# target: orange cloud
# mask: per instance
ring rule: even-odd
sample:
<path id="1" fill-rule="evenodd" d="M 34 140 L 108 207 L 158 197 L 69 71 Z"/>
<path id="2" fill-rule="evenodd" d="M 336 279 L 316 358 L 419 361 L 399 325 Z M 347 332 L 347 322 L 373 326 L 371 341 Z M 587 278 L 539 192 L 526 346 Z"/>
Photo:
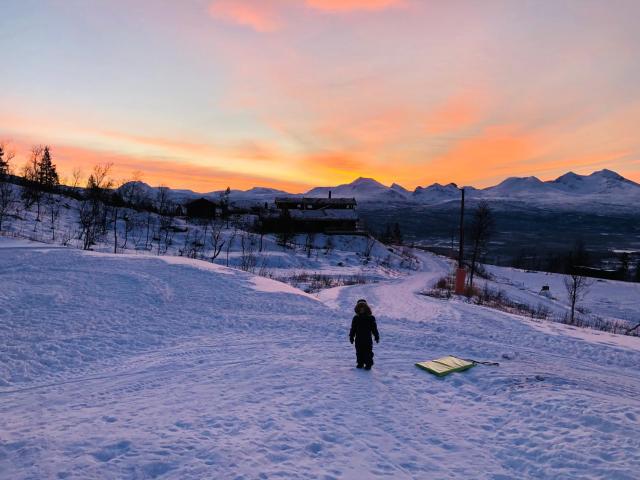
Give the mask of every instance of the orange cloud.
<path id="1" fill-rule="evenodd" d="M 215 0 L 209 7 L 209 13 L 212 17 L 232 23 L 248 27 L 258 32 L 263 33 L 274 32 L 280 28 L 280 21 L 270 3 L 264 0 Z"/>
<path id="2" fill-rule="evenodd" d="M 235 189 L 245 189 L 257 186 L 264 186 L 296 192 L 307 190 L 311 185 L 303 182 L 289 181 L 276 178 L 277 169 L 273 177 L 226 170 L 213 166 L 199 164 L 185 160 L 178 162 L 170 158 L 166 159 L 151 156 L 133 155 L 106 150 L 100 150 L 55 142 L 50 144 L 53 160 L 62 178 L 70 180 L 73 169 L 79 168 L 87 175 L 96 163 L 113 163 L 111 174 L 116 181 L 132 178 L 134 172 L 141 172 L 142 180 L 153 185 L 163 184 L 175 188 L 184 188 L 202 192 L 206 192 L 230 186 Z M 11 149 L 16 152 L 16 157 L 12 163 L 14 170 L 19 171 L 27 159 L 33 142 L 23 139 L 13 138 L 10 143 Z"/>
<path id="3" fill-rule="evenodd" d="M 428 115 L 426 129 L 427 133 L 436 135 L 460 130 L 473 124 L 481 119 L 481 107 L 484 102 L 484 96 L 476 92 L 465 92 L 449 98 Z"/>
<path id="4" fill-rule="evenodd" d="M 307 0 L 306 5 L 312 8 L 328 12 L 346 12 L 360 10 L 378 11 L 393 7 L 399 6 L 405 3 L 401 0 Z"/>
<path id="5" fill-rule="evenodd" d="M 355 154 L 347 152 L 332 152 L 330 153 L 323 153 L 310 155 L 302 159 L 303 166 L 306 170 L 315 172 L 316 179 L 326 182 L 333 182 L 331 181 L 341 182 L 350 181 L 361 174 L 367 167 L 366 161 L 360 158 Z"/>
<path id="6" fill-rule="evenodd" d="M 444 154 L 431 161 L 426 168 L 431 171 L 429 177 L 442 182 L 448 182 L 455 178 L 457 182 L 471 183 L 475 181 L 502 175 L 513 175 L 515 169 L 518 164 L 535 155 L 537 142 L 532 134 L 520 132 L 512 126 L 495 126 L 486 128 L 479 136 L 464 139 L 455 144 Z"/>
<path id="7" fill-rule="evenodd" d="M 529 175 L 540 173 L 552 172 L 551 174 L 544 177 L 555 178 L 558 173 L 565 173 L 570 170 L 574 171 L 575 173 L 588 174 L 598 169 L 605 168 L 612 168 L 621 170 L 615 165 L 634 155 L 632 151 L 628 150 L 624 151 L 597 152 L 576 156 L 555 158 L 550 160 L 537 157 L 526 163 L 514 174 Z"/>

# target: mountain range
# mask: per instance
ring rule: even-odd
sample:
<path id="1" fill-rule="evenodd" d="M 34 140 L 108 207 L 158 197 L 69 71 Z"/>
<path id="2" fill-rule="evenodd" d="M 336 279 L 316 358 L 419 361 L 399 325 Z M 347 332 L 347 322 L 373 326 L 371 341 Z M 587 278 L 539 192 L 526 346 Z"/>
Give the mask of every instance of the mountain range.
<path id="1" fill-rule="evenodd" d="M 465 196 L 470 200 L 485 200 L 495 202 L 512 202 L 543 206 L 565 207 L 569 208 L 596 204 L 628 207 L 640 204 L 640 184 L 627 179 L 612 170 L 603 169 L 588 175 L 581 175 L 571 172 L 565 174 L 553 180 L 543 181 L 534 176 L 526 177 L 511 177 L 494 186 L 480 189 L 465 185 Z M 330 192 L 333 197 L 354 197 L 360 203 L 382 203 L 440 205 L 460 201 L 460 188 L 454 183 L 443 185 L 436 183 L 426 187 L 417 186 L 412 192 L 397 184 L 387 186 L 371 178 L 361 177 L 350 183 L 334 186 L 316 187 L 304 193 L 293 194 L 280 190 L 258 186 L 248 190 L 230 190 L 230 201 L 240 204 L 271 202 L 278 196 L 287 196 L 328 197 Z M 214 191 L 206 193 L 199 193 L 188 190 L 169 190 L 169 194 L 174 201 L 182 203 L 200 197 L 218 199 L 225 191 Z M 159 189 L 140 182 L 139 186 L 147 196 L 154 197 Z"/>

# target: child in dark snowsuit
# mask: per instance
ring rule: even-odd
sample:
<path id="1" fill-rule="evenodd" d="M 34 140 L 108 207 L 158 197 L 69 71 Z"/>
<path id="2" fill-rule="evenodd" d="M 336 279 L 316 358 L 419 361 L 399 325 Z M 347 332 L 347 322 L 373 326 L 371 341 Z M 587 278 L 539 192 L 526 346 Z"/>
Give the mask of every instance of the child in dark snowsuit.
<path id="1" fill-rule="evenodd" d="M 372 334 L 377 344 L 379 341 L 379 335 L 375 319 L 369 306 L 365 299 L 359 299 L 354 309 L 356 314 L 353 318 L 349 335 L 351 344 L 355 343 L 357 362 L 357 368 L 364 368 L 368 371 L 373 365 Z"/>

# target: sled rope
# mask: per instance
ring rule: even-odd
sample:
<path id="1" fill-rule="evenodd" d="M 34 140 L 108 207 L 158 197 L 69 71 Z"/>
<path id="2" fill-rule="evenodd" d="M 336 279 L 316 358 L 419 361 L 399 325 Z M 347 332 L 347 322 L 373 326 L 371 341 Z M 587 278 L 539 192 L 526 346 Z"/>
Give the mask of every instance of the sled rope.
<path id="1" fill-rule="evenodd" d="M 479 365 L 494 366 L 499 366 L 501 365 L 497 362 L 479 361 L 471 359 L 462 359 L 464 360 L 473 363 L 474 365 L 481 364 Z"/>

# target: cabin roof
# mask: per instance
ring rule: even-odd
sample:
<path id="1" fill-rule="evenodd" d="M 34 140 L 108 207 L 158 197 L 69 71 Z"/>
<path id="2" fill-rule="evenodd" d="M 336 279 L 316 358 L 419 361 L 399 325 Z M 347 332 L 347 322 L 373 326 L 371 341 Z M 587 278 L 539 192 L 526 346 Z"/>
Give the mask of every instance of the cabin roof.
<path id="1" fill-rule="evenodd" d="M 190 202 L 185 203 L 185 207 L 207 205 L 216 205 L 216 202 L 215 202 L 203 197 L 197 199 L 189 201 Z"/>
<path id="2" fill-rule="evenodd" d="M 341 198 L 337 197 L 335 198 L 313 197 L 277 197 L 275 200 L 276 205 L 296 204 L 301 204 L 317 206 L 333 206 L 356 205 L 356 198 Z"/>
<path id="3" fill-rule="evenodd" d="M 350 209 L 317 209 L 313 210 L 293 210 L 289 212 L 292 219 L 299 221 L 332 221 L 341 220 L 356 221 L 358 220 L 358 216 L 354 210 Z"/>

